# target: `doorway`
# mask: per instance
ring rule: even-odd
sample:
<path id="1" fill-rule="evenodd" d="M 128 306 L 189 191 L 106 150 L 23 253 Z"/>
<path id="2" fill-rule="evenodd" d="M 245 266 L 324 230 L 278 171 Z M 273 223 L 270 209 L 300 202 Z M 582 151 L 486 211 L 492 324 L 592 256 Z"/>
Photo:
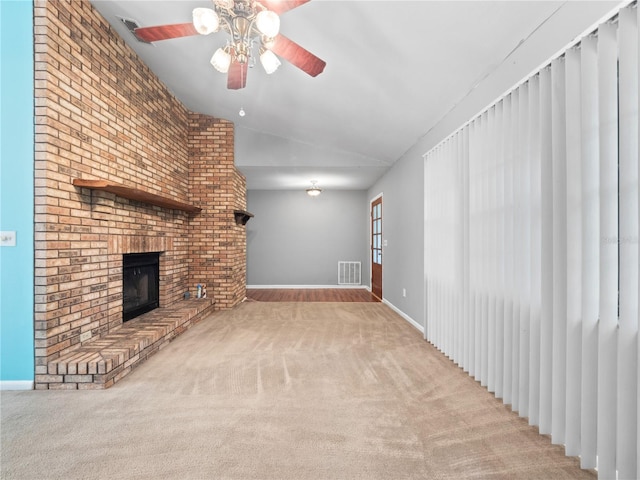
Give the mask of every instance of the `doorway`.
<path id="1" fill-rule="evenodd" d="M 372 294 L 382 300 L 382 194 L 371 202 L 371 224 L 370 228 L 371 234 L 371 286 Z"/>

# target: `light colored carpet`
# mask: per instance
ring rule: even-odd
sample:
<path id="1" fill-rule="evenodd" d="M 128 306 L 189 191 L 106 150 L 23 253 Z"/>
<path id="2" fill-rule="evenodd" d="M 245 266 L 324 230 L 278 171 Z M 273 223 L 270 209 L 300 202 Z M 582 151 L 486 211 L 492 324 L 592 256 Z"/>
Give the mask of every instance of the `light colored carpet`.
<path id="1" fill-rule="evenodd" d="M 1 479 L 436 479 L 497 478 L 564 479 L 595 478 L 594 473 L 580 470 L 577 462 L 527 424 L 422 339 L 422 335 L 382 303 L 275 303 L 247 302 L 232 310 L 215 313 L 188 331 L 107 391 L 38 391 L 1 393 Z"/>

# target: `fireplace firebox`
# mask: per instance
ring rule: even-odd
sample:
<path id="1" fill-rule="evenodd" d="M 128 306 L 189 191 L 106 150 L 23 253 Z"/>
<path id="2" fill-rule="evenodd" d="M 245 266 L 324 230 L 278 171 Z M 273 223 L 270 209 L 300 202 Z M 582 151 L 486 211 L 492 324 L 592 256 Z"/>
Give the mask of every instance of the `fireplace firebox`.
<path id="1" fill-rule="evenodd" d="M 142 254 L 127 254 L 123 255 L 123 323 L 154 309 L 159 306 L 159 253 L 146 253 Z"/>

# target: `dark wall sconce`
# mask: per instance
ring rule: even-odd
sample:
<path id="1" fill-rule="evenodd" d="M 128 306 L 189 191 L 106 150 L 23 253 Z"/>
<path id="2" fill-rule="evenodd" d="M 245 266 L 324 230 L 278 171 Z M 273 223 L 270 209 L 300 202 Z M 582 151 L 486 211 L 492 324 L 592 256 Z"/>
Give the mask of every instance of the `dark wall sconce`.
<path id="1" fill-rule="evenodd" d="M 254 215 L 246 211 L 240 210 L 235 210 L 234 212 L 235 220 L 237 225 L 246 225 L 247 221 L 254 216 Z"/>

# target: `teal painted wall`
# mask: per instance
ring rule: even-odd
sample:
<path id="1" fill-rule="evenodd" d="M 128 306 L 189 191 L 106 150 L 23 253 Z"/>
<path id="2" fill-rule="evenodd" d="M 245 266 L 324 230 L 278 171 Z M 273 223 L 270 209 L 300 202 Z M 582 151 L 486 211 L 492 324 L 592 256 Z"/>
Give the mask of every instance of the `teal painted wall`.
<path id="1" fill-rule="evenodd" d="M 0 381 L 34 381 L 34 336 L 33 331 L 34 309 L 34 151 L 33 2 L 24 0 L 0 0 L 0 231 L 16 231 L 17 238 L 16 247 L 0 247 Z"/>

